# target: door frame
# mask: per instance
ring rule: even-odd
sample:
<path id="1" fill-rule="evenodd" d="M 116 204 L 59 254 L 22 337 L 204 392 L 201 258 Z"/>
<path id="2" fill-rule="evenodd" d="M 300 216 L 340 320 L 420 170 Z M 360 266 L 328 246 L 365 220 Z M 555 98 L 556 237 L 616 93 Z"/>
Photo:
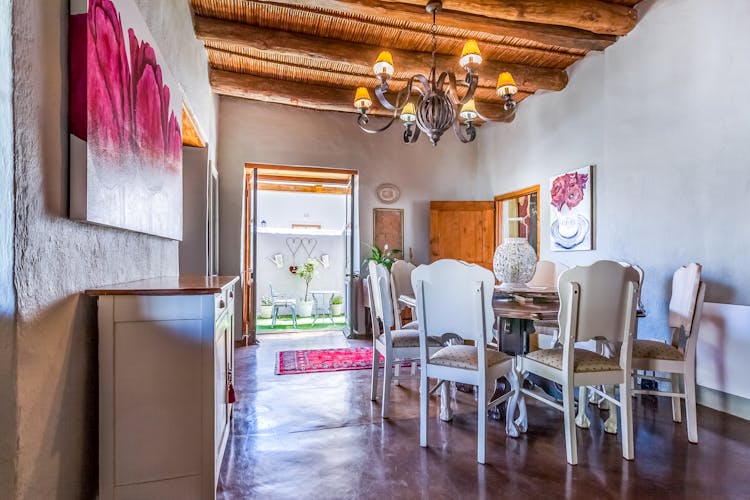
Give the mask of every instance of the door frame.
<path id="1" fill-rule="evenodd" d="M 538 184 L 511 192 L 498 195 L 494 197 L 495 207 L 495 246 L 502 244 L 503 222 L 503 213 L 502 206 L 504 201 L 532 194 L 537 194 L 537 212 L 536 216 L 537 242 L 537 248 L 534 249 L 537 254 L 538 261 L 541 248 L 541 244 L 540 189 L 540 185 Z"/>
<path id="2" fill-rule="evenodd" d="M 356 183 L 351 180 L 358 180 L 359 172 L 353 169 L 331 168 L 307 166 L 281 165 L 262 163 L 245 163 L 244 174 L 243 223 L 242 254 L 243 276 L 245 283 L 243 287 L 243 322 L 242 326 L 243 338 L 248 345 L 257 343 L 255 322 L 256 316 L 256 295 L 255 270 L 257 266 L 257 216 L 257 191 L 265 189 L 262 182 L 280 182 L 318 184 L 340 184 L 347 187 L 352 198 L 353 212 L 358 216 L 359 211 L 357 206 L 359 202 L 356 190 Z M 353 299 L 355 292 L 352 287 L 353 271 L 356 267 L 354 260 L 359 242 L 354 240 L 359 236 L 354 227 L 359 225 L 357 221 L 352 221 L 351 236 L 351 243 L 347 242 L 352 250 L 352 258 L 349 269 L 345 270 L 349 293 Z M 335 188 L 328 189 L 323 186 L 305 186 L 301 189 L 293 189 L 289 191 L 345 194 Z M 248 192 L 248 174 L 254 175 L 252 193 Z M 350 313 L 346 330 L 351 332 L 354 319 Z M 347 182 L 342 182 L 345 175 Z M 356 302 L 350 299 L 350 304 Z"/>

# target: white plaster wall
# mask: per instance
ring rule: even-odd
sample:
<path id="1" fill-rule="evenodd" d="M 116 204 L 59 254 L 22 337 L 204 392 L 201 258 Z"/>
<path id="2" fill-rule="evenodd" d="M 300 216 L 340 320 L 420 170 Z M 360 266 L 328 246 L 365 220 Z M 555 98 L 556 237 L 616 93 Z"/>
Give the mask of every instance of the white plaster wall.
<path id="1" fill-rule="evenodd" d="M 97 370 L 95 302 L 79 294 L 88 287 L 178 272 L 177 242 L 110 228 L 98 227 L 67 220 L 67 29 L 68 2 L 64 0 L 29 0 L 14 3 L 13 16 L 16 191 L 15 198 L 15 280 L 19 319 L 16 349 L 18 408 L 17 498 L 95 498 L 97 489 Z M 137 0 L 171 70 L 187 93 L 187 97 L 209 138 L 215 138 L 215 103 L 207 83 L 206 57 L 200 43 L 195 41 L 188 3 L 177 0 L 158 2 Z"/>
<path id="2" fill-rule="evenodd" d="M 292 274 L 289 270 L 293 257 L 285 245 L 286 235 L 258 234 L 257 246 L 258 250 L 258 265 L 256 270 L 257 300 L 258 306 L 262 296 L 270 295 L 269 282 L 273 287 L 275 293 L 283 293 L 300 301 L 304 295 L 305 283 L 300 277 Z M 310 290 L 336 290 L 340 294 L 344 294 L 345 266 L 345 237 L 341 236 L 311 236 L 317 243 L 311 257 L 317 259 L 323 254 L 329 254 L 330 267 L 326 269 L 318 261 L 317 272 L 310 284 Z M 273 263 L 268 258 L 275 253 L 281 253 L 284 258 L 284 266 L 280 269 Z M 296 261 L 297 265 L 302 265 L 307 259 L 307 254 L 301 248 L 297 255 Z"/>
<path id="3" fill-rule="evenodd" d="M 484 197 L 539 183 L 546 189 L 550 176 L 589 164 L 595 164 L 595 251 L 569 253 L 549 252 L 549 236 L 543 228 L 541 258 L 576 264 L 604 258 L 633 261 L 645 268 L 644 300 L 649 316 L 639 323 L 639 336 L 665 338 L 667 307 L 673 270 L 690 261 L 702 262 L 704 279 L 707 283 L 706 301 L 750 305 L 750 268 L 746 248 L 750 240 L 750 166 L 748 142 L 750 135 L 750 102 L 745 95 L 750 73 L 750 38 L 746 37 L 750 2 L 739 0 L 708 2 L 697 0 L 646 1 L 639 6 L 640 20 L 634 31 L 601 54 L 587 57 L 573 68 L 569 86 L 561 93 L 533 97 L 520 106 L 516 123 L 491 125 L 492 140 L 481 141 L 479 155 L 480 176 L 487 179 Z M 549 227 L 549 194 L 542 188 L 542 228 Z"/>
<path id="4" fill-rule="evenodd" d="M 291 224 L 319 224 L 324 229 L 340 230 L 346 225 L 346 195 L 337 194 L 300 193 L 276 191 L 259 191 L 257 204 L 258 212 L 257 218 L 259 225 L 265 220 L 268 228 L 291 228 Z"/>
<path id="5" fill-rule="evenodd" d="M 16 403 L 14 350 L 15 342 L 15 296 L 13 282 L 13 196 L 14 190 L 13 129 L 12 32 L 11 28 L 12 12 L 12 0 L 0 0 L 0 498 L 14 498 L 15 492 L 16 436 Z"/>
<path id="6" fill-rule="evenodd" d="M 449 130 L 436 149 L 423 136 L 416 145 L 403 145 L 401 137 L 403 128 L 397 124 L 386 133 L 373 136 L 359 130 L 353 114 L 324 112 L 296 109 L 279 105 L 255 102 L 223 96 L 220 100 L 218 169 L 220 174 L 221 249 L 220 270 L 221 274 L 239 274 L 241 267 L 241 244 L 243 167 L 246 162 L 357 169 L 360 174 L 359 184 L 360 201 L 359 228 L 362 242 L 372 242 L 372 208 L 383 206 L 377 199 L 375 189 L 380 183 L 391 182 L 401 187 L 401 200 L 390 206 L 404 209 L 405 249 L 413 248 L 415 263 L 429 262 L 429 200 L 473 199 L 477 194 L 477 144 L 462 145 Z"/>

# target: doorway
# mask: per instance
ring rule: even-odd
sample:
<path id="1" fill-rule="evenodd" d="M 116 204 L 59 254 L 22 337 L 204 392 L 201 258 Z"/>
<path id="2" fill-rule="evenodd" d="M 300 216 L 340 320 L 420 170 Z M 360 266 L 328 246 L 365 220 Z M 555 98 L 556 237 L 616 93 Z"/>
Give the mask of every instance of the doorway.
<path id="1" fill-rule="evenodd" d="M 254 164 L 246 164 L 245 175 L 243 272 L 243 330 L 247 343 L 256 343 L 258 335 L 328 329 L 335 329 L 350 333 L 352 321 L 352 280 L 355 265 L 357 172 L 353 170 Z"/>

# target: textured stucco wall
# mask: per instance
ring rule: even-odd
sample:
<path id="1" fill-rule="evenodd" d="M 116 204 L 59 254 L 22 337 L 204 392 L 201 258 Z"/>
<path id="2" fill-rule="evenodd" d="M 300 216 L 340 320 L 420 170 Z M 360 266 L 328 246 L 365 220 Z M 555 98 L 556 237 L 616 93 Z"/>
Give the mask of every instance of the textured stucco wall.
<path id="1" fill-rule="evenodd" d="M 649 316 L 639 322 L 639 336 L 665 338 L 668 300 L 672 274 L 678 266 L 693 261 L 702 262 L 704 279 L 707 283 L 707 301 L 750 305 L 750 269 L 747 251 L 750 232 L 746 217 L 750 210 L 750 161 L 748 157 L 750 103 L 745 95 L 750 72 L 750 39 L 745 32 L 750 5 L 746 0 L 711 2 L 696 0 L 660 0 L 639 4 L 640 20 L 634 31 L 601 54 L 591 55 L 573 67 L 569 87 L 559 93 L 536 96 L 521 105 L 514 124 L 491 124 L 492 139 L 480 143 L 479 164 L 486 186 L 484 197 L 541 183 L 542 258 L 578 265 L 605 258 L 632 261 L 645 268 L 644 300 Z M 548 177 L 589 164 L 595 164 L 595 250 L 590 252 L 550 252 L 547 230 L 549 219 Z"/>
<path id="2" fill-rule="evenodd" d="M 13 130 L 12 33 L 11 28 L 12 0 L 0 0 L 0 498 L 13 498 L 15 493 L 16 435 L 16 403 L 14 354 L 15 340 L 15 292 L 13 284 L 13 195 L 14 191 Z"/>
<path id="3" fill-rule="evenodd" d="M 19 324 L 16 349 L 18 408 L 18 432 L 17 497 L 22 498 L 94 498 L 97 486 L 97 391 L 96 302 L 79 294 L 82 290 L 95 286 L 178 272 L 178 242 L 110 228 L 99 227 L 67 220 L 68 163 L 66 53 L 68 1 L 64 0 L 30 0 L 14 3 L 13 15 L 16 190 L 15 271 Z M 173 74 L 187 93 L 187 98 L 210 138 L 215 138 L 215 101 L 207 84 L 206 55 L 194 37 L 188 2 L 173 0 L 161 2 L 139 1 L 143 14 Z"/>
<path id="4" fill-rule="evenodd" d="M 220 269 L 222 274 L 239 274 L 241 266 L 241 237 L 243 169 L 246 162 L 356 169 L 359 173 L 359 229 L 362 242 L 372 242 L 372 208 L 384 206 L 377 198 L 375 190 L 379 184 L 390 181 L 401 188 L 401 199 L 389 207 L 404 208 L 405 248 L 414 247 L 414 261 L 420 263 L 429 262 L 429 200 L 473 199 L 477 190 L 476 143 L 466 145 L 460 144 L 451 130 L 447 132 L 437 147 L 433 147 L 424 135 L 415 145 L 404 145 L 401 138 L 403 127 L 396 123 L 391 130 L 379 135 L 367 135 L 358 128 L 354 114 L 321 112 L 226 97 L 220 99 L 218 168 L 220 175 L 221 250 Z M 235 301 L 239 309 L 243 302 Z"/>

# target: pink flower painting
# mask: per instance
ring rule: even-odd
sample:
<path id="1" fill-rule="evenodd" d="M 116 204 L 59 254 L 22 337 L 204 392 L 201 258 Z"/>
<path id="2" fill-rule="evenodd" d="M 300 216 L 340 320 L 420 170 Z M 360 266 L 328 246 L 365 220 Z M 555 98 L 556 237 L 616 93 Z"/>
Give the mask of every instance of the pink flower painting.
<path id="1" fill-rule="evenodd" d="M 177 239 L 181 238 L 181 211 L 182 141 L 180 123 L 180 100 L 171 89 L 177 88 L 173 78 L 164 66 L 150 33 L 133 0 L 89 0 L 86 12 L 70 14 L 70 84 L 71 176 L 72 194 L 77 191 L 75 184 L 80 183 L 85 200 L 71 198 L 71 216 L 89 221 Z M 86 167 L 78 168 L 73 162 L 83 162 Z"/>
<path id="2" fill-rule="evenodd" d="M 591 234 L 591 166 L 561 175 L 552 178 L 550 186 L 550 203 L 552 207 L 550 217 L 550 233 L 552 250 L 588 250 L 592 249 Z"/>

